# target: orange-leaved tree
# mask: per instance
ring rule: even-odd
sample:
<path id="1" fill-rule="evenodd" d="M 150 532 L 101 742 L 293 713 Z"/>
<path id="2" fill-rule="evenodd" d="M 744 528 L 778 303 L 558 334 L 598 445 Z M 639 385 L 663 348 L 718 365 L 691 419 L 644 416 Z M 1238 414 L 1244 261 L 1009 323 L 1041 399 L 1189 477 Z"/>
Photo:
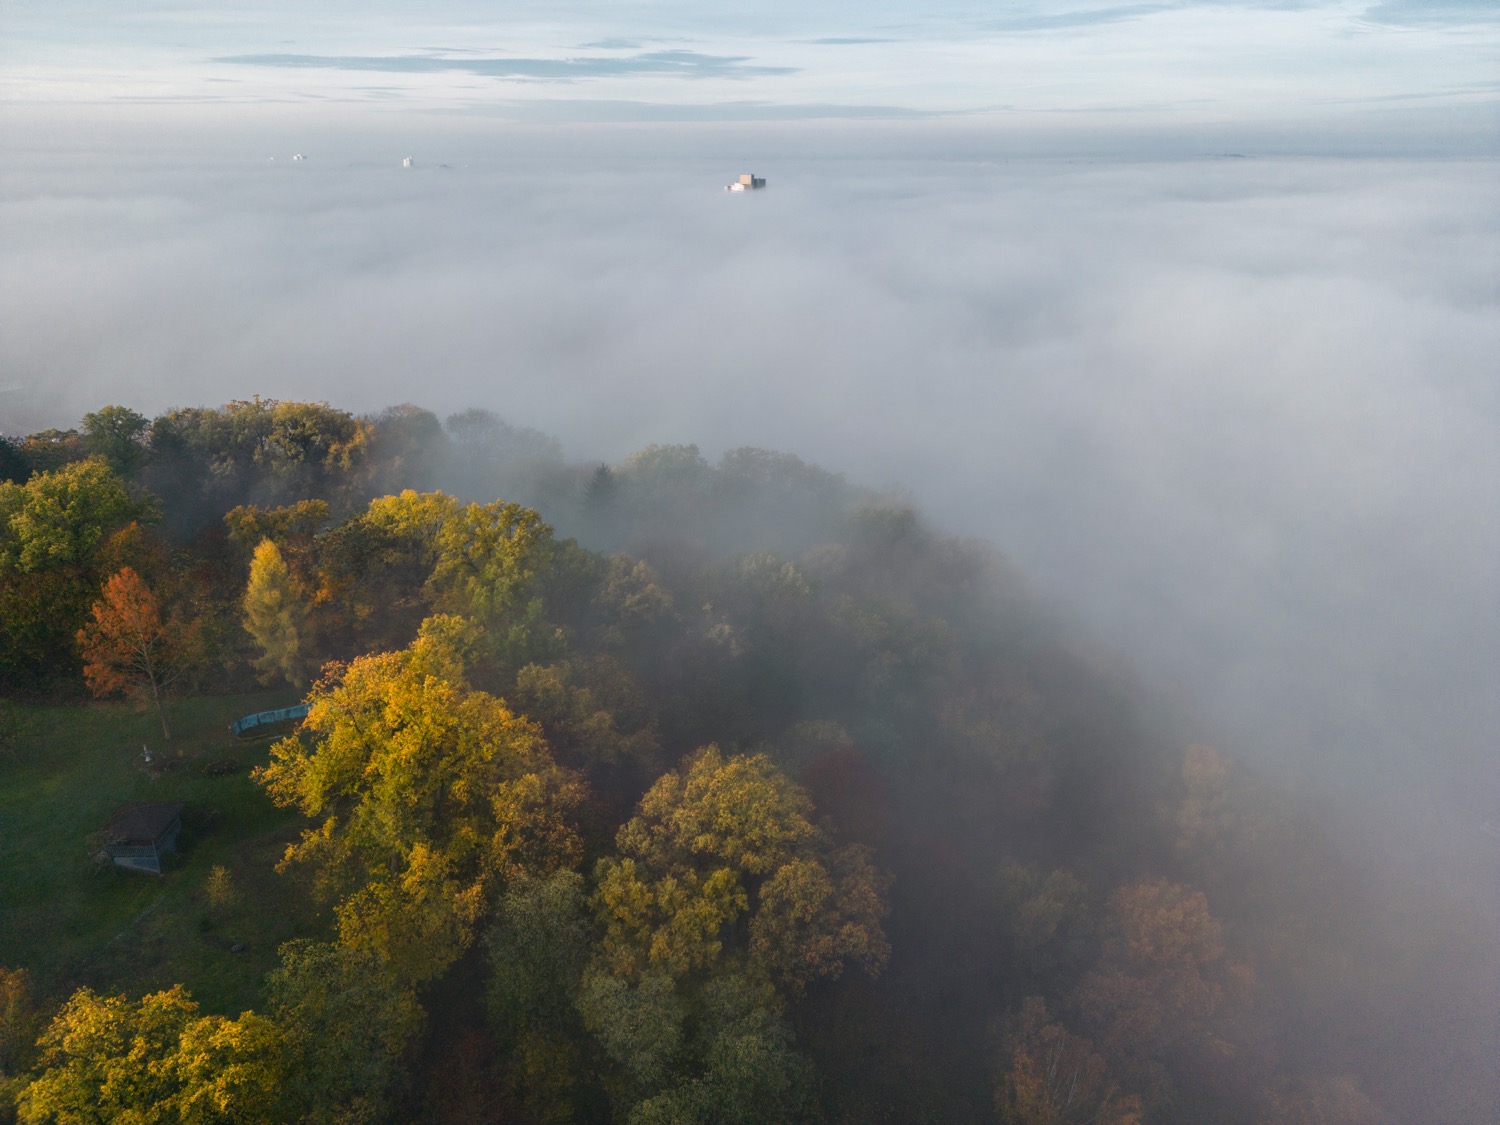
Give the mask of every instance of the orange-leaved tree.
<path id="1" fill-rule="evenodd" d="M 101 697 L 120 692 L 151 699 L 161 723 L 165 740 L 172 736 L 162 702 L 163 692 L 186 670 L 192 650 L 192 629 L 179 620 L 163 615 L 156 595 L 133 568 L 125 566 L 105 583 L 100 599 L 91 608 L 92 617 L 76 635 L 85 662 L 84 677 L 93 694 Z"/>

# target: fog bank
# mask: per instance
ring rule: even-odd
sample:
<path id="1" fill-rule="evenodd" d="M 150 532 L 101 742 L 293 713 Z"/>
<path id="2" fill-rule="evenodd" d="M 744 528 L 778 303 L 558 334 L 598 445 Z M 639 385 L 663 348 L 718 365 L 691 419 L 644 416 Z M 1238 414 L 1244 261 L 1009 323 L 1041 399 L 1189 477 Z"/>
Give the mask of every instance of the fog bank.
<path id="1" fill-rule="evenodd" d="M 322 399 L 359 411 L 410 400 L 441 413 L 476 404 L 560 436 L 570 457 L 612 461 L 649 442 L 697 442 L 710 457 L 741 444 L 783 449 L 871 484 L 904 486 L 945 530 L 992 539 L 1076 616 L 1131 656 L 1145 679 L 1193 708 L 1204 739 L 1340 794 L 1424 811 L 1412 824 L 1476 842 L 1482 820 L 1500 821 L 1500 583 L 1500 390 L 1493 375 L 1500 350 L 1500 165 L 1493 161 L 1231 157 L 1202 134 L 1149 161 L 1040 155 L 1021 138 L 946 124 L 905 149 L 855 125 L 525 130 L 473 122 L 393 120 L 390 129 L 299 131 L 290 117 L 273 126 L 207 130 L 28 128 L 0 174 L 0 431 L 67 425 L 107 401 L 151 411 L 253 395 Z M 721 185 L 752 168 L 771 185 L 753 197 L 726 196 Z"/>

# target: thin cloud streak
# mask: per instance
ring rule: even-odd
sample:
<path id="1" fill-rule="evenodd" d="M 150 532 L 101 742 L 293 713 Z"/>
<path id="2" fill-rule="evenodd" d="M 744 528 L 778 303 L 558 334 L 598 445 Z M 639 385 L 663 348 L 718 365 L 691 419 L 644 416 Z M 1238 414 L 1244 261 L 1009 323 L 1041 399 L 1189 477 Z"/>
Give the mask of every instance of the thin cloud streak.
<path id="1" fill-rule="evenodd" d="M 225 56 L 212 61 L 225 64 L 309 70 L 338 70 L 421 74 L 458 71 L 487 77 L 545 79 L 564 81 L 595 77 L 614 77 L 632 75 L 667 75 L 686 78 L 763 76 L 795 73 L 796 68 L 749 65 L 750 60 L 742 56 L 712 56 L 684 50 L 669 50 L 643 53 L 621 58 L 580 57 L 557 59 L 519 58 L 485 58 L 421 55 L 332 57 L 294 54 L 277 54 Z"/>

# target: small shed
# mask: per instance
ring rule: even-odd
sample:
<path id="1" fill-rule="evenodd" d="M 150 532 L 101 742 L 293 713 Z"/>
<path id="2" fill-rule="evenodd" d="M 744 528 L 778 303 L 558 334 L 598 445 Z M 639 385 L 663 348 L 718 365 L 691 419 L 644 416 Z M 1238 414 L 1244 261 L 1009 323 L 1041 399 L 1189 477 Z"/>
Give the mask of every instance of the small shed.
<path id="1" fill-rule="evenodd" d="M 122 806 L 112 817 L 103 832 L 105 850 L 114 866 L 158 874 L 162 873 L 162 855 L 176 852 L 181 828 L 182 803 L 133 803 Z"/>

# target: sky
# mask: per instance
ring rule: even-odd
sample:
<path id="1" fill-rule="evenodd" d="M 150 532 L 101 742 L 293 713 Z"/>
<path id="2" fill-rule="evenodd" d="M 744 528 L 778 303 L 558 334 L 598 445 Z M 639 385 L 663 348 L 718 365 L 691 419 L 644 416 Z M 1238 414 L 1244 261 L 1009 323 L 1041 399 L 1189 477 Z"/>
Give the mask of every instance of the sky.
<path id="1" fill-rule="evenodd" d="M 833 119 L 927 115 L 973 117 L 1033 130 L 1262 124 L 1293 133 L 1339 131 L 1413 143 L 1436 127 L 1448 143 L 1493 144 L 1500 90 L 1500 10 L 1489 0 L 1019 0 L 1003 3 L 962 0 L 726 4 L 437 1 L 433 3 L 261 0 L 222 3 L 8 0 L 0 9 L 0 102 L 8 109 L 178 104 L 310 108 L 332 115 L 362 106 L 426 108 L 524 121 Z"/>
<path id="2" fill-rule="evenodd" d="M 914 498 L 944 530 L 995 541 L 1053 598 L 1193 717 L 1195 736 L 1326 792 L 1410 813 L 1401 839 L 1494 850 L 1483 824 L 1500 820 L 1500 254 L 1500 11 L 1493 3 L 857 4 L 145 4 L 2 0 L 0 41 L 0 432 L 69 424 L 108 401 L 150 412 L 253 395 L 323 399 L 359 412 L 412 400 L 441 414 L 476 404 L 557 435 L 572 458 L 615 460 L 651 441 L 776 448 Z M 721 191 L 743 170 L 770 181 L 754 198 Z"/>

